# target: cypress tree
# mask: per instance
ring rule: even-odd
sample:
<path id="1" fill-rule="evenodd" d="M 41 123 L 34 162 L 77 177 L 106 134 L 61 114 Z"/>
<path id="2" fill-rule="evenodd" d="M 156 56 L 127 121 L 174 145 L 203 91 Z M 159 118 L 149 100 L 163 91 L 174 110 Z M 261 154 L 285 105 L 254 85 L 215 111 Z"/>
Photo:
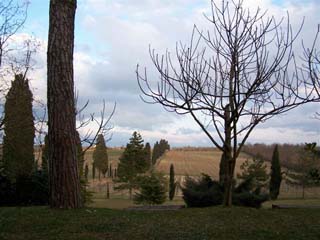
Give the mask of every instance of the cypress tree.
<path id="1" fill-rule="evenodd" d="M 158 143 L 158 140 L 154 145 L 153 151 L 152 154 L 152 164 L 154 165 L 156 162 L 158 158 L 159 158 L 164 154 L 166 150 L 170 150 L 170 146 L 166 140 L 165 139 L 161 139 Z"/>
<path id="2" fill-rule="evenodd" d="M 159 156 L 159 145 L 158 140 L 154 145 L 152 153 L 152 165 L 155 165 L 156 161 Z"/>
<path id="3" fill-rule="evenodd" d="M 94 181 L 95 177 L 95 164 L 93 161 L 92 166 L 92 178 Z"/>
<path id="4" fill-rule="evenodd" d="M 106 195 L 107 199 L 110 199 L 110 195 L 109 182 L 107 182 L 107 197 Z"/>
<path id="5" fill-rule="evenodd" d="M 110 162 L 108 174 L 111 179 L 113 176 L 112 169 L 112 165 Z"/>
<path id="6" fill-rule="evenodd" d="M 170 166 L 170 171 L 169 186 L 169 199 L 172 200 L 173 200 L 175 194 L 176 186 L 175 177 L 174 166 L 172 163 Z"/>
<path id="7" fill-rule="evenodd" d="M 34 135 L 35 137 L 34 119 L 32 111 L 32 104 L 33 98 L 31 90 L 29 88 L 28 80 L 21 74 L 17 74 L 7 94 L 4 109 L 5 114 L 4 121 L 3 157 L 4 166 L 10 179 L 15 180 L 20 177 L 29 177 L 32 171 L 34 164 Z"/>
<path id="8" fill-rule="evenodd" d="M 78 131 L 76 131 L 76 141 L 77 155 L 78 169 L 80 178 L 83 177 L 84 161 L 84 156 L 83 152 L 82 147 L 80 136 Z"/>
<path id="9" fill-rule="evenodd" d="M 85 166 L 85 179 L 88 180 L 88 176 L 89 170 L 87 163 Z"/>
<path id="10" fill-rule="evenodd" d="M 105 175 L 108 170 L 109 165 L 108 164 L 108 157 L 107 150 L 104 138 L 105 137 L 101 134 L 99 134 L 97 138 L 96 148 L 95 149 L 93 153 L 93 160 L 95 164 L 95 165 L 99 171 L 99 180 L 100 178 L 100 174 L 101 172 L 104 176 L 105 178 Z"/>
<path id="11" fill-rule="evenodd" d="M 151 159 L 151 147 L 149 143 L 147 142 L 145 145 L 144 151 L 145 153 L 145 159 L 147 167 L 150 168 L 152 166 Z"/>
<path id="12" fill-rule="evenodd" d="M 282 179 L 281 169 L 279 157 L 278 145 L 276 145 L 273 152 L 271 166 L 271 170 L 270 189 L 270 198 L 273 200 L 277 199 L 278 195 L 279 195 L 280 187 Z"/>

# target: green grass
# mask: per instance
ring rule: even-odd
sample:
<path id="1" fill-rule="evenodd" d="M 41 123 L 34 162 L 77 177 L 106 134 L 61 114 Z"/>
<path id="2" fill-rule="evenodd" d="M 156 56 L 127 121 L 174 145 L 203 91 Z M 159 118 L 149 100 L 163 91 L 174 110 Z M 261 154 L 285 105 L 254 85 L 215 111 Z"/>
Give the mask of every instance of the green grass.
<path id="1" fill-rule="evenodd" d="M 116 196 L 109 199 L 103 198 L 96 198 L 92 199 L 92 203 L 89 204 L 90 207 L 97 208 L 101 208 L 120 209 L 124 209 L 130 207 L 135 206 L 137 205 L 133 203 L 133 201 L 123 197 L 124 196 Z M 166 205 L 185 205 L 183 200 L 181 199 L 177 199 L 173 201 L 167 201 L 163 204 Z"/>
<path id="2" fill-rule="evenodd" d="M 221 240 L 246 239 L 269 239 L 287 239 L 294 240 L 301 239 L 316 240 L 320 239 L 320 209 L 302 209 L 280 210 L 239 208 L 235 207 L 230 209 L 218 207 L 199 209 L 187 209 L 176 211 L 156 211 L 152 212 L 100 209 L 91 208 L 76 210 L 52 210 L 46 207 L 25 207 L 21 208 L 0 208 L 0 239 L 28 240 L 47 239 L 72 239 L 76 240 L 95 239 L 128 239 L 132 240 L 139 239 L 189 239 L 217 239 Z"/>
<path id="3" fill-rule="evenodd" d="M 279 200 L 265 202 L 263 205 L 264 208 L 271 208 L 272 206 L 272 204 L 285 205 L 303 206 L 307 206 L 305 207 L 312 206 L 320 206 L 320 199 L 277 199 Z"/>

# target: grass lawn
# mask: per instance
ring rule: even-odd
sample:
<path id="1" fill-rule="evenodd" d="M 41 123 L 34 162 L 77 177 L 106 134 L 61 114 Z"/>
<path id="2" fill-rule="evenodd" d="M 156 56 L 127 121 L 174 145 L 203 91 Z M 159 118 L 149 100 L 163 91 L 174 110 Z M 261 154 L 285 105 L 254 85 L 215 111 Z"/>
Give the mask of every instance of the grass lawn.
<path id="1" fill-rule="evenodd" d="M 320 209 L 292 209 L 288 210 L 254 209 L 234 207 L 230 209 L 219 207 L 196 209 L 185 209 L 177 211 L 136 211 L 105 209 L 88 208 L 77 210 L 52 210 L 47 207 L 23 207 L 21 208 L 0 208 L 0 239 L 28 240 L 47 239 L 72 239 L 76 240 L 93 239 L 127 239 L 131 240 L 158 239 L 188 239 L 216 239 L 221 240 L 244 239 L 253 240 L 265 239 L 294 240 L 299 239 L 320 240 Z"/>
<path id="2" fill-rule="evenodd" d="M 89 207 L 98 208 L 102 208 L 119 209 L 123 209 L 134 206 L 138 206 L 134 204 L 132 200 L 127 199 L 119 197 L 120 198 L 114 197 L 109 199 L 97 198 L 93 199 L 92 203 L 89 204 Z M 164 205 L 185 205 L 184 201 L 181 199 L 177 199 L 173 201 L 169 201 L 169 200 L 164 203 Z"/>

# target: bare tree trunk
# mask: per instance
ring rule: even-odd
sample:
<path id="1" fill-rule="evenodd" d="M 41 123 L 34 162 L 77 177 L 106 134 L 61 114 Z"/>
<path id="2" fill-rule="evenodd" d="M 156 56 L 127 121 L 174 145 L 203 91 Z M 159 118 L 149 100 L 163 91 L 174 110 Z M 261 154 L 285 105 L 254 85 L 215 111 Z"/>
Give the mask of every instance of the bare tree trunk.
<path id="1" fill-rule="evenodd" d="M 48 85 L 47 95 L 48 107 L 48 125 L 49 155 L 50 171 L 49 175 L 50 179 L 50 206 L 53 208 L 77 208 L 81 207 L 80 190 L 80 183 L 78 171 L 76 139 L 75 110 L 74 91 L 73 68 L 74 30 L 74 23 L 76 7 L 76 0 L 50 0 L 49 31 L 47 57 Z"/>
<path id="2" fill-rule="evenodd" d="M 224 164 L 226 164 L 225 169 L 224 193 L 223 205 L 227 207 L 231 206 L 232 204 L 232 194 L 233 174 L 234 170 L 233 163 L 234 158 L 232 156 L 231 137 L 230 116 L 230 105 L 225 106 L 225 139 L 224 150 L 223 148 L 225 158 L 224 160 Z"/>

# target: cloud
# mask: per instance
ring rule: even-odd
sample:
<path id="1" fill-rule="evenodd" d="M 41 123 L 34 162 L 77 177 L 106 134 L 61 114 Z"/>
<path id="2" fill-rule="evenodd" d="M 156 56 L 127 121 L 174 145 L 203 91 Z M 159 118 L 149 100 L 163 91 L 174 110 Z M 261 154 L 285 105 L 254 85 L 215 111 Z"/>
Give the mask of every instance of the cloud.
<path id="1" fill-rule="evenodd" d="M 134 129 L 141 131 L 147 141 L 153 142 L 161 138 L 165 138 L 175 145 L 207 145 L 211 144 L 205 135 L 191 118 L 180 116 L 164 111 L 160 105 L 148 105 L 140 99 L 140 90 L 137 84 L 135 72 L 137 63 L 148 68 L 149 79 L 158 80 L 159 76 L 154 70 L 148 51 L 149 45 L 161 54 L 167 49 L 174 53 L 176 41 L 189 42 L 193 25 L 197 24 L 200 29 L 210 29 L 210 26 L 202 13 L 210 14 L 210 0 L 142 0 L 138 1 L 128 0 L 107 1 L 103 0 L 83 0 L 78 3 L 74 62 L 75 70 L 75 83 L 80 95 L 79 104 L 83 104 L 86 100 L 90 101 L 88 112 L 100 112 L 102 99 L 106 99 L 110 109 L 115 101 L 117 105 L 116 112 L 112 120 L 113 126 L 113 139 L 108 144 L 115 145 L 125 145 Z M 302 142 L 307 140 L 320 142 L 319 135 L 319 122 L 311 118 L 314 112 L 319 108 L 319 104 L 310 104 L 299 108 L 281 117 L 275 118 L 258 127 L 253 133 L 250 141 L 262 141 L 271 142 L 275 139 L 280 142 Z M 315 33 L 316 27 L 320 20 L 320 6 L 316 0 L 301 1 L 293 0 L 274 1 L 270 0 L 244 0 L 245 6 L 254 9 L 259 6 L 263 9 L 268 9 L 268 15 L 273 15 L 277 17 L 285 16 L 288 10 L 293 29 L 298 29 L 304 16 L 306 17 L 304 27 L 301 33 L 306 45 L 310 44 Z M 45 86 L 46 44 L 44 40 L 42 51 L 37 58 L 41 67 L 34 72 L 32 85 L 37 89 L 36 95 L 45 98 L 46 93 Z M 301 46 L 301 38 L 297 43 Z"/>

